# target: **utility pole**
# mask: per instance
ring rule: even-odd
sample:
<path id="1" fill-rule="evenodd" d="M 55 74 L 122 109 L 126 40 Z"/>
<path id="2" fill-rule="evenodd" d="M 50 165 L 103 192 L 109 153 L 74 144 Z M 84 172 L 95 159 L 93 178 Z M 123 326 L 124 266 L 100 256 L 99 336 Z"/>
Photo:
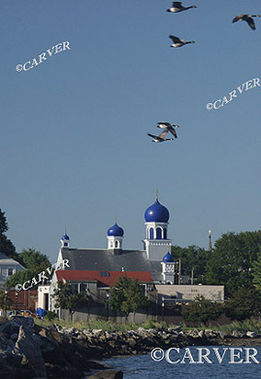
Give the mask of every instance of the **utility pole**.
<path id="1" fill-rule="evenodd" d="M 212 232 L 210 229 L 208 232 L 208 250 L 211 251 L 212 249 Z"/>
<path id="2" fill-rule="evenodd" d="M 4 316 L 6 320 L 7 318 L 7 298 L 8 290 L 3 291 L 5 292 L 4 303 Z"/>
<path id="3" fill-rule="evenodd" d="M 178 276 L 178 285 L 180 285 L 181 281 L 181 258 L 179 258 L 178 263 L 179 261 L 178 267 L 179 267 L 178 271 L 179 269 Z"/>
<path id="4" fill-rule="evenodd" d="M 17 312 L 17 307 L 18 297 L 18 293 L 16 290 L 15 295 L 15 309 Z"/>
<path id="5" fill-rule="evenodd" d="M 163 322 L 164 315 L 164 311 L 165 303 L 164 302 L 165 298 L 163 296 L 162 299 L 162 320 Z"/>

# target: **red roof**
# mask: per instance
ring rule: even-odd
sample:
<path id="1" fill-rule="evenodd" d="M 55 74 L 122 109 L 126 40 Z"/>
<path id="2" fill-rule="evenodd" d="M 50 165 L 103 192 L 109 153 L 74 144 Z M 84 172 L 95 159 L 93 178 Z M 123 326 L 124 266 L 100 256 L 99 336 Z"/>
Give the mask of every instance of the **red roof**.
<path id="1" fill-rule="evenodd" d="M 57 270 L 56 273 L 57 279 L 60 281 L 64 279 L 70 281 L 85 281 L 96 280 L 102 283 L 107 286 L 113 286 L 119 277 L 127 276 L 127 278 L 136 279 L 142 282 L 152 282 L 151 272 L 140 272 L 128 271 L 124 272 L 120 271 L 97 271 L 75 270 Z"/>

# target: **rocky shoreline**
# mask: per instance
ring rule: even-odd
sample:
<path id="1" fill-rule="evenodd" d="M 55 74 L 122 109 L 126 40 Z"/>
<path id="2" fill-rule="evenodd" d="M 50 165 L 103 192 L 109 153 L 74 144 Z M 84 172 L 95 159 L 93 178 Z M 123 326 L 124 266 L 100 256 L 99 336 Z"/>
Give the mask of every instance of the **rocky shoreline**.
<path id="1" fill-rule="evenodd" d="M 234 331 L 230 335 L 212 330 L 201 330 L 197 329 L 184 331 L 179 327 L 164 329 L 150 329 L 138 328 L 138 330 L 108 332 L 101 329 L 81 330 L 73 328 L 67 329 L 57 325 L 49 327 L 42 327 L 35 325 L 32 318 L 15 317 L 11 320 L 0 323 L 0 365 L 1 379 L 46 378 L 80 379 L 85 377 L 93 369 L 102 370 L 105 366 L 95 361 L 118 355 L 129 355 L 146 354 L 156 347 L 160 347 L 164 349 L 171 347 L 202 346 L 211 345 L 250 346 L 261 346 L 261 336 L 249 331 L 243 332 Z M 120 374 L 108 371 L 106 377 L 118 378 Z M 104 376 L 95 376 L 96 378 Z"/>

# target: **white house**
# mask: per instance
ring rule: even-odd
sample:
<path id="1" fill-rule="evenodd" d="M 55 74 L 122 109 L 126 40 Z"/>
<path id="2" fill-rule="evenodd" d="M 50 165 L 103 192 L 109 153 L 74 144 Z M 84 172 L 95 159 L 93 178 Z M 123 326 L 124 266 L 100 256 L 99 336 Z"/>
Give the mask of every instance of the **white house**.
<path id="1" fill-rule="evenodd" d="M 12 276 L 15 272 L 19 271 L 24 270 L 24 268 L 20 263 L 0 252 L 0 288 L 3 288 L 4 284 L 6 280 L 7 279 Z"/>

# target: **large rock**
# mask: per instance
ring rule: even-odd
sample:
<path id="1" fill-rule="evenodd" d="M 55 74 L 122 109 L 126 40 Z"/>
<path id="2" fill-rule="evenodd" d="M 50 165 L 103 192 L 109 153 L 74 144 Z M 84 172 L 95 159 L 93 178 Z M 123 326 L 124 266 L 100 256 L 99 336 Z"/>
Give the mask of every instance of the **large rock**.
<path id="1" fill-rule="evenodd" d="M 22 355 L 22 365 L 32 369 L 33 372 L 36 377 L 46 378 L 47 377 L 45 365 L 40 348 L 38 339 L 33 337 L 32 330 L 27 328 L 25 325 L 30 326 L 29 323 L 23 323 L 20 327 L 19 333 L 17 341 L 15 345 L 15 350 Z"/>
<path id="2" fill-rule="evenodd" d="M 32 330 L 34 326 L 34 322 L 33 318 L 29 317 L 15 316 L 13 316 L 12 319 L 12 321 L 16 323 L 16 324 L 20 326 L 23 325 L 25 328 L 30 329 Z"/>
<path id="3" fill-rule="evenodd" d="M 240 331 L 236 330 L 233 330 L 232 333 L 232 337 L 239 338 L 243 338 L 244 337 L 244 333 Z"/>
<path id="4" fill-rule="evenodd" d="M 11 336 L 13 334 L 18 334 L 19 330 L 19 324 L 13 321 L 9 322 L 7 322 L 1 325 L 0 330 L 0 334 L 3 334 L 7 336 Z"/>
<path id="5" fill-rule="evenodd" d="M 251 331 L 247 331 L 246 334 L 247 337 L 253 338 L 257 337 L 257 334 L 256 333 Z"/>
<path id="6" fill-rule="evenodd" d="M 89 379 L 122 379 L 123 377 L 123 372 L 119 370 L 104 370 L 99 372 L 98 372 L 90 376 L 89 375 Z"/>

